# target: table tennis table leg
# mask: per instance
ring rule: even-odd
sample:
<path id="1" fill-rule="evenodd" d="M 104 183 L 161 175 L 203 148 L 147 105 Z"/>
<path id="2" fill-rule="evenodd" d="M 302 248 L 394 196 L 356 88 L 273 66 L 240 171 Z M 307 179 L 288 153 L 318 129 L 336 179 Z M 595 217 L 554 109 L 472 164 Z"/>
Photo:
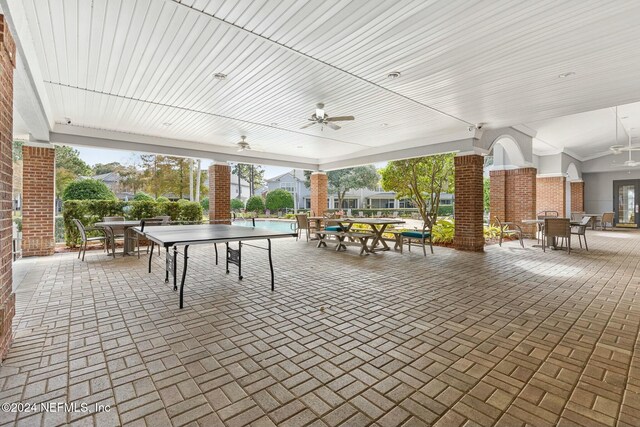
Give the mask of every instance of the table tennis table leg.
<path id="1" fill-rule="evenodd" d="M 180 293 L 180 309 L 184 308 L 183 307 L 183 294 L 186 275 L 187 268 L 188 252 L 189 245 L 185 245 L 183 255 L 184 258 L 182 276 L 181 280 Z M 174 267 L 175 269 L 175 265 L 174 263 Z"/>
<path id="2" fill-rule="evenodd" d="M 173 288 L 175 292 L 177 289 L 177 257 L 178 251 L 177 246 L 173 246 L 173 263 L 172 267 L 174 287 Z M 183 282 L 182 282 L 184 285 L 184 272 L 186 269 L 186 264 L 183 268 Z M 186 249 L 185 252 L 186 254 Z"/>
<path id="3" fill-rule="evenodd" d="M 274 291 L 274 273 L 272 260 L 271 247 L 271 240 L 267 238 L 268 246 L 268 254 L 270 270 L 271 278 L 271 290 Z"/>
<path id="4" fill-rule="evenodd" d="M 218 265 L 218 253 L 217 244 L 214 243 L 215 255 L 215 265 Z"/>
<path id="5" fill-rule="evenodd" d="M 149 257 L 148 266 L 148 272 L 151 273 L 152 258 L 153 256 L 155 242 L 151 241 L 151 249 Z"/>

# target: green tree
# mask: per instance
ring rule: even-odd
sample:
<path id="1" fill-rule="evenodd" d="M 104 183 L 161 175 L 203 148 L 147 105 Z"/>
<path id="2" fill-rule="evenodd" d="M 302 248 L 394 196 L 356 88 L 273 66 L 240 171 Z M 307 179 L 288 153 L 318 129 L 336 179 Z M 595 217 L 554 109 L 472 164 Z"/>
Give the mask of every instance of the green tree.
<path id="1" fill-rule="evenodd" d="M 293 196 L 287 191 L 283 189 L 277 189 L 267 193 L 265 204 L 266 209 L 273 211 L 279 211 L 288 208 L 294 208 L 294 203 Z"/>
<path id="2" fill-rule="evenodd" d="M 327 172 L 328 184 L 328 190 L 330 194 L 337 194 L 338 198 L 338 206 L 343 207 L 343 203 L 345 195 L 348 191 L 362 188 L 375 189 L 379 181 L 379 175 L 373 165 L 367 165 L 358 167 L 336 170 Z M 310 187 L 310 181 L 311 171 L 305 171 L 305 186 Z"/>
<path id="3" fill-rule="evenodd" d="M 234 211 L 238 211 L 244 208 L 244 203 L 242 200 L 238 199 L 231 199 L 231 209 Z"/>
<path id="4" fill-rule="evenodd" d="M 208 212 L 209 210 L 209 198 L 207 197 L 205 197 L 201 199 L 200 203 L 204 212 Z"/>
<path id="5" fill-rule="evenodd" d="M 90 166 L 80 158 L 78 150 L 68 146 L 56 146 L 55 151 L 55 156 L 56 168 L 63 168 L 77 176 L 88 176 L 92 175 L 92 170 Z"/>
<path id="6" fill-rule="evenodd" d="M 265 208 L 265 206 L 262 197 L 258 196 L 251 196 L 247 201 L 246 205 L 246 209 L 247 211 L 256 212 L 263 212 Z"/>
<path id="7" fill-rule="evenodd" d="M 55 174 L 56 196 L 60 198 L 64 192 L 68 185 L 77 180 L 77 176 L 73 173 L 64 168 L 57 168 Z"/>
<path id="8" fill-rule="evenodd" d="M 67 185 L 62 195 L 62 200 L 115 200 L 116 198 L 113 193 L 103 182 L 91 179 L 82 179 L 84 180 L 74 181 Z"/>
<path id="9" fill-rule="evenodd" d="M 428 229 L 436 224 L 441 192 L 452 192 L 454 184 L 454 154 L 437 155 L 389 162 L 386 167 L 380 170 L 382 187 L 386 191 L 395 191 L 397 198 L 409 198 L 417 208 Z"/>
<path id="10" fill-rule="evenodd" d="M 262 166 L 257 165 L 237 163 L 233 168 L 232 171 L 238 178 L 238 185 L 241 189 L 240 179 L 243 179 L 249 183 L 250 191 L 250 196 L 255 196 L 255 190 L 263 185 L 264 181 L 264 174 L 265 172 Z"/>
<path id="11" fill-rule="evenodd" d="M 12 148 L 13 161 L 15 162 L 21 160 L 22 160 L 22 152 L 23 142 L 21 141 L 13 141 Z"/>
<path id="12" fill-rule="evenodd" d="M 484 210 L 485 212 L 489 212 L 490 208 L 490 178 L 484 178 L 483 181 L 483 200 Z"/>
<path id="13" fill-rule="evenodd" d="M 114 172 L 121 173 L 126 167 L 118 162 L 112 162 L 108 163 L 98 163 L 93 166 L 93 171 L 95 175 L 100 175 Z"/>

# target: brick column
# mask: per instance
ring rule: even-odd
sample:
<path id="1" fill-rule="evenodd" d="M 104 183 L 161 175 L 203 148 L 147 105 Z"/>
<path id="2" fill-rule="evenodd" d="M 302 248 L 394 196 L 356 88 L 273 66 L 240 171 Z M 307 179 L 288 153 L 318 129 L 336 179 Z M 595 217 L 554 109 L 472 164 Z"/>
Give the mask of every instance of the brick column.
<path id="1" fill-rule="evenodd" d="M 490 171 L 491 187 L 491 222 L 495 222 L 496 215 L 502 222 L 511 222 L 520 223 L 525 219 L 532 219 L 536 218 L 536 168 L 520 168 L 516 169 Z M 530 225 L 520 224 L 526 234 L 535 235 L 535 225 Z M 494 198 L 498 199 L 496 200 L 494 208 Z M 494 189 L 494 181 L 496 185 Z"/>
<path id="2" fill-rule="evenodd" d="M 571 193 L 571 212 L 585 212 L 584 203 L 584 181 L 570 181 Z"/>
<path id="3" fill-rule="evenodd" d="M 218 223 L 229 223 L 231 208 L 230 204 L 231 196 L 230 191 L 231 169 L 229 165 L 225 163 L 214 163 L 209 168 L 209 219 L 214 220 Z"/>
<path id="4" fill-rule="evenodd" d="M 0 15 L 0 361 L 5 358 L 12 341 L 12 321 L 15 311 L 15 295 L 12 291 L 12 160 L 13 112 L 13 72 L 15 65 L 15 45 L 3 15 Z"/>
<path id="5" fill-rule="evenodd" d="M 473 154 L 455 157 L 455 226 L 454 247 L 459 250 L 476 251 L 483 251 L 484 246 L 483 219 L 483 172 L 484 160 L 482 156 Z"/>
<path id="6" fill-rule="evenodd" d="M 28 146 L 23 146 L 23 207 L 22 211 L 23 223 L 23 238 L 22 243 L 23 257 L 53 255 L 55 246 L 54 226 L 55 222 L 55 149 L 51 148 Z"/>
<path id="7" fill-rule="evenodd" d="M 563 176 L 558 176 L 556 177 L 538 177 L 536 180 L 536 212 L 547 211 L 557 211 L 560 217 L 565 217 L 566 201 L 566 178 Z"/>
<path id="8" fill-rule="evenodd" d="M 328 179 L 326 173 L 322 172 L 312 172 L 310 180 L 311 206 L 311 210 L 315 216 L 322 216 L 327 209 L 328 187 Z"/>
<path id="9" fill-rule="evenodd" d="M 506 189 L 507 171 L 505 170 L 492 170 L 490 173 L 490 208 L 489 212 L 490 216 L 490 222 L 495 224 L 495 217 L 498 217 L 502 221 L 507 221 L 506 207 L 507 199 Z"/>

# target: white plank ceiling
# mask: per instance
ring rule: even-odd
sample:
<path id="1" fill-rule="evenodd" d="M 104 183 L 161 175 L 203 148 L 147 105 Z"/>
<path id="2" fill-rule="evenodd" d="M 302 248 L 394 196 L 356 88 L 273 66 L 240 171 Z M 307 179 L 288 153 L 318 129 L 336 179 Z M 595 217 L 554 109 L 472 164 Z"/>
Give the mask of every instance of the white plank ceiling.
<path id="1" fill-rule="evenodd" d="M 244 134 L 256 149 L 279 155 L 293 155 L 314 162 L 360 155 L 374 148 L 391 150 L 465 138 L 470 124 L 485 122 L 492 128 L 535 122 L 640 101 L 640 55 L 636 54 L 640 31 L 640 2 L 633 0 L 514 1 L 332 0 L 313 2 L 298 0 L 165 0 L 26 0 L 22 1 L 38 63 L 29 66 L 39 68 L 56 122 L 91 129 L 164 137 L 229 148 Z M 353 115 L 357 118 L 337 131 L 317 126 L 301 129 L 319 101 L 325 103 L 328 115 Z M 547 142 L 558 145 L 564 129 Z M 390 71 L 401 71 L 400 79 L 386 78 Z M 214 73 L 227 73 L 227 81 L 215 80 Z M 603 147 L 581 150 L 586 157 Z M 576 73 L 563 79 L 557 76 L 566 72 Z"/>

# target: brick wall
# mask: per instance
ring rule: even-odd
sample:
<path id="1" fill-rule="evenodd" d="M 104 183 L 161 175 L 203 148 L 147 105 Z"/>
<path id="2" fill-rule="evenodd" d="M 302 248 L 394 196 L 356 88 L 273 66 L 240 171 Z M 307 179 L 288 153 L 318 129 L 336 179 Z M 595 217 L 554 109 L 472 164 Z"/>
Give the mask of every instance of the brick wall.
<path id="1" fill-rule="evenodd" d="M 560 217 L 565 217 L 566 197 L 566 178 L 562 176 L 558 177 L 538 177 L 536 180 L 536 212 L 549 211 L 557 211 Z"/>
<path id="2" fill-rule="evenodd" d="M 584 181 L 574 181 L 570 183 L 571 189 L 571 212 L 585 212 L 584 203 Z"/>
<path id="3" fill-rule="evenodd" d="M 0 360 L 5 358 L 12 341 L 12 321 L 15 311 L 15 295 L 12 291 L 12 155 L 13 117 L 13 72 L 15 64 L 15 45 L 3 16 L 0 14 L 0 323 Z"/>
<path id="4" fill-rule="evenodd" d="M 328 187 L 328 178 L 325 172 L 314 172 L 311 176 L 310 180 L 311 210 L 314 216 L 322 216 L 327 209 Z"/>
<path id="5" fill-rule="evenodd" d="M 483 174 L 484 158 L 478 155 L 455 156 L 455 226 L 454 247 L 459 250 L 476 251 L 483 251 L 484 246 L 483 219 Z"/>
<path id="6" fill-rule="evenodd" d="M 55 150 L 51 148 L 27 146 L 23 146 L 23 232 L 22 241 L 23 257 L 53 255 L 55 247 L 54 227 L 55 215 Z"/>
<path id="7" fill-rule="evenodd" d="M 225 164 L 214 164 L 209 167 L 209 219 L 218 221 L 216 223 L 229 223 L 231 209 L 230 202 L 231 198 L 230 189 L 231 169 L 229 165 Z"/>
<path id="8" fill-rule="evenodd" d="M 534 219 L 536 215 L 536 168 L 520 168 L 518 169 L 490 171 L 490 211 L 492 223 L 495 222 L 496 215 L 501 221 L 520 222 L 525 219 Z M 521 225 L 525 233 L 532 235 L 535 233 L 535 226 Z"/>

